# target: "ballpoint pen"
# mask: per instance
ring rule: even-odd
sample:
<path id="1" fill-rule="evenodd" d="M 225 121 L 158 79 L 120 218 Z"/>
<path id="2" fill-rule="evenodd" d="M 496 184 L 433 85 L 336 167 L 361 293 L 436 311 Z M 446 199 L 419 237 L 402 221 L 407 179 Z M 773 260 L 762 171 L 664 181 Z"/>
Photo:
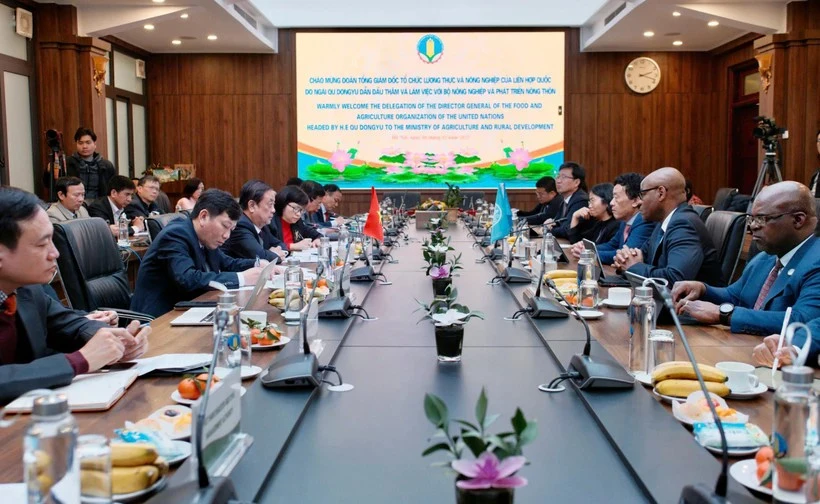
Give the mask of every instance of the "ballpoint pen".
<path id="1" fill-rule="evenodd" d="M 260 259 L 258 255 L 257 255 L 255 260 L 254 267 L 257 268 L 261 266 Z"/>
<path id="2" fill-rule="evenodd" d="M 773 384 L 774 382 L 774 376 L 778 366 L 779 362 L 779 358 L 778 354 L 782 347 L 785 334 L 789 323 L 792 310 L 792 307 L 787 307 L 785 314 L 783 323 L 778 342 L 777 348 L 775 352 L 772 370 Z"/>

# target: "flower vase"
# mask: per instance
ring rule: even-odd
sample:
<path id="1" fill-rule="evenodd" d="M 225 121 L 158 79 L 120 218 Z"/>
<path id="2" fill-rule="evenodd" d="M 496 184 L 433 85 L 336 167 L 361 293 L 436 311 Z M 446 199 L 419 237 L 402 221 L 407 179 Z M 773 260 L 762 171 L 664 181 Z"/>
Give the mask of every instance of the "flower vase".
<path id="1" fill-rule="evenodd" d="M 453 223 L 457 222 L 459 209 L 457 208 L 451 208 L 447 210 L 447 214 L 446 219 L 448 223 Z"/>
<path id="2" fill-rule="evenodd" d="M 447 276 L 446 278 L 432 279 L 432 284 L 434 292 L 434 297 L 442 297 L 446 296 L 446 288 L 452 284 L 452 278 Z"/>
<path id="3" fill-rule="evenodd" d="M 514 488 L 494 488 L 479 490 L 467 490 L 456 487 L 456 504 L 512 504 L 514 500 Z"/>
<path id="4" fill-rule="evenodd" d="M 440 362 L 461 362 L 463 338 L 464 329 L 463 325 L 450 325 L 448 326 L 435 326 L 435 332 L 437 355 Z"/>

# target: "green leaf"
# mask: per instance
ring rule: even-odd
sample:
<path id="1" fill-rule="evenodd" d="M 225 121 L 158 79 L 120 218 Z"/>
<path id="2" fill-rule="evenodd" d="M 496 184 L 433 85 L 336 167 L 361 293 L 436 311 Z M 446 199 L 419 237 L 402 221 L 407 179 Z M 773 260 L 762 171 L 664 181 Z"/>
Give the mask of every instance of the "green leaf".
<path id="1" fill-rule="evenodd" d="M 379 157 L 379 160 L 387 163 L 396 164 L 402 164 L 406 161 L 405 154 L 399 154 L 393 156 L 383 155 Z"/>
<path id="2" fill-rule="evenodd" d="M 356 154 L 357 154 L 358 150 L 354 148 L 352 148 L 347 151 L 351 156 L 351 158 L 355 158 Z"/>
<path id="3" fill-rule="evenodd" d="M 477 421 L 479 425 L 483 428 L 486 417 L 487 409 L 487 405 L 488 401 L 486 395 L 485 389 L 486 388 L 482 387 L 481 392 L 477 400 L 475 408 L 475 412 Z"/>
<path id="4" fill-rule="evenodd" d="M 474 431 L 480 431 L 479 427 L 469 422 L 462 420 L 452 420 L 455 422 L 469 428 L 470 429 Z"/>
<path id="5" fill-rule="evenodd" d="M 480 456 L 486 449 L 486 444 L 483 439 L 479 435 L 478 437 L 472 436 L 463 436 L 462 439 L 464 443 L 470 450 L 476 458 Z"/>
<path id="6" fill-rule="evenodd" d="M 527 422 L 520 408 L 517 408 L 515 413 L 511 420 L 511 422 L 517 437 L 520 437 L 522 433 L 527 426 Z"/>
<path id="7" fill-rule="evenodd" d="M 526 427 L 523 431 L 520 436 L 519 443 L 519 447 L 527 444 L 535 440 L 537 436 L 537 425 L 535 421 L 528 422 Z"/>
<path id="8" fill-rule="evenodd" d="M 501 416 L 498 414 L 491 414 L 493 415 L 489 415 L 483 423 L 483 429 L 486 431 L 488 427 L 489 427 Z"/>
<path id="9" fill-rule="evenodd" d="M 424 402 L 424 407 L 425 413 L 429 421 L 438 427 L 444 427 L 448 422 L 448 410 L 446 404 L 437 396 L 429 393 L 425 395 Z"/>
<path id="10" fill-rule="evenodd" d="M 503 153 L 504 152 L 506 157 L 509 158 L 511 155 L 513 151 L 513 149 L 509 147 L 507 147 L 503 149 Z"/>
<path id="11" fill-rule="evenodd" d="M 464 156 L 460 154 L 456 154 L 453 161 L 457 164 L 471 164 L 479 162 L 481 159 L 477 156 Z"/>
<path id="12" fill-rule="evenodd" d="M 445 451 L 452 452 L 450 445 L 447 443 L 442 442 L 429 447 L 422 453 L 422 456 L 426 456 L 438 451 Z"/>

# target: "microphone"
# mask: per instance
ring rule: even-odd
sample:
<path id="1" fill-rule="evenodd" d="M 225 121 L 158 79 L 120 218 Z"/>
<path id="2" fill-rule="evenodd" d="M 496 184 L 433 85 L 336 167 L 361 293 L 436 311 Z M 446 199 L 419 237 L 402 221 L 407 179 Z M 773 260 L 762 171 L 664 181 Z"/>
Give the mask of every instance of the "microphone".
<path id="1" fill-rule="evenodd" d="M 727 498 L 728 468 L 729 464 L 727 439 L 720 419 L 711 400 L 707 400 L 710 412 L 719 432 L 721 442 L 722 464 L 720 473 L 713 492 L 706 484 L 684 485 L 679 502 L 683 504 L 725 504 L 729 502 Z M 655 282 L 650 282 L 662 297 L 663 301 L 673 320 L 682 342 L 688 358 L 691 364 L 705 398 L 711 397 L 688 342 L 675 309 L 671 293 L 666 286 Z"/>
<path id="2" fill-rule="evenodd" d="M 506 269 L 502 272 L 501 277 L 504 282 L 509 283 L 531 283 L 531 277 L 530 273 L 520 268 L 513 268 L 512 265 L 514 257 L 513 249 L 520 239 L 522 235 L 521 231 L 528 230 L 526 227 L 522 230 L 516 230 L 511 233 L 516 235 L 514 243 L 510 246 L 510 250 L 508 262 Z"/>
<path id="3" fill-rule="evenodd" d="M 567 371 L 571 376 L 572 381 L 581 389 L 595 389 L 632 388 L 635 380 L 621 365 L 612 360 L 598 361 L 590 356 L 591 348 L 591 334 L 588 324 L 573 305 L 567 301 L 552 279 L 547 279 L 549 286 L 554 290 L 583 325 L 586 333 L 586 342 L 582 354 L 577 354 L 572 357 Z"/>
<path id="4" fill-rule="evenodd" d="M 347 267 L 351 248 L 350 244 L 348 244 L 339 280 L 339 293 L 338 297 L 325 299 L 319 306 L 318 318 L 343 318 L 345 319 L 350 317 L 351 302 L 349 297 L 345 294 L 343 284 L 344 283 L 345 271 Z"/>
<path id="5" fill-rule="evenodd" d="M 528 299 L 526 299 L 527 292 L 525 291 L 525 299 L 528 304 L 528 309 L 531 318 L 539 319 L 544 318 L 565 318 L 569 316 L 569 311 L 552 299 L 545 299 L 540 297 L 546 264 L 544 251 L 541 252 L 541 266 L 538 283 L 535 293 Z"/>

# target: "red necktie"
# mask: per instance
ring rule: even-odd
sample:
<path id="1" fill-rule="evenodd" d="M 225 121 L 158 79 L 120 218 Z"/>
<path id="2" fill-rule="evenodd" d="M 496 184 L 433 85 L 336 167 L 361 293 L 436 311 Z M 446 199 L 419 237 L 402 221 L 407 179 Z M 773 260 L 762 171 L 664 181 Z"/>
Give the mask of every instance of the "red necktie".
<path id="1" fill-rule="evenodd" d="M 630 224 L 626 224 L 624 228 L 623 237 L 623 243 L 625 244 L 627 240 L 631 229 L 631 225 Z"/>
<path id="2" fill-rule="evenodd" d="M 779 259 L 778 259 L 775 264 L 762 287 L 754 306 L 754 310 L 758 310 L 762 308 L 772 286 L 776 280 L 779 272 L 783 266 Z"/>
<path id="3" fill-rule="evenodd" d="M 17 310 L 17 306 L 16 293 L 13 293 L 9 295 L 4 304 L 4 314 L 10 316 L 15 315 Z"/>

